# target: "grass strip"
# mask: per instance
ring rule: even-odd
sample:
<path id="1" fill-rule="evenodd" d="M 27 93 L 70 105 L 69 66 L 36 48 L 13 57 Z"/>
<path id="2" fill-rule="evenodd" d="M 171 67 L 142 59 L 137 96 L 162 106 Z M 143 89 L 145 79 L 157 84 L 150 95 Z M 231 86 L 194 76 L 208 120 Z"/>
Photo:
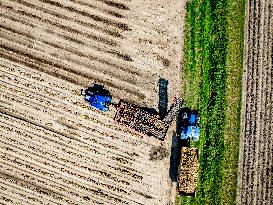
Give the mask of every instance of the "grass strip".
<path id="1" fill-rule="evenodd" d="M 238 0 L 232 1 L 230 0 L 193 0 L 187 4 L 185 54 L 184 68 L 182 73 L 183 91 L 186 106 L 198 110 L 201 116 L 201 131 L 200 142 L 198 146 L 200 150 L 200 161 L 199 180 L 196 198 L 179 197 L 179 204 L 231 204 L 235 203 L 237 179 L 237 172 L 238 150 L 240 123 L 241 81 L 243 53 L 244 0 Z"/>
<path id="2" fill-rule="evenodd" d="M 241 79 L 242 79 L 244 47 L 244 26 L 245 4 L 245 0 L 237 0 L 235 1 L 229 1 L 228 6 L 228 25 L 227 32 L 228 36 L 227 59 L 226 67 L 227 71 L 227 78 L 226 99 L 227 103 L 226 112 L 225 139 L 225 153 L 223 167 L 223 175 L 221 191 L 221 204 L 236 205 L 237 170 L 238 166 L 239 150 L 240 124 L 241 97 L 242 93 L 242 84 Z"/>

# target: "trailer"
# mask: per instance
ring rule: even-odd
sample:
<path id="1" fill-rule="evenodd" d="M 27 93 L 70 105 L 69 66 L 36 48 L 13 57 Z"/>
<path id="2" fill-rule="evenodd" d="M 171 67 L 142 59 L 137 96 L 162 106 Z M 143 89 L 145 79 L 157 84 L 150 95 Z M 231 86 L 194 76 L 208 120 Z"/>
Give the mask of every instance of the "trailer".
<path id="1" fill-rule="evenodd" d="M 182 147 L 181 150 L 181 156 L 178 173 L 178 187 L 179 195 L 194 196 L 197 187 L 198 173 L 198 149 L 196 148 Z"/>

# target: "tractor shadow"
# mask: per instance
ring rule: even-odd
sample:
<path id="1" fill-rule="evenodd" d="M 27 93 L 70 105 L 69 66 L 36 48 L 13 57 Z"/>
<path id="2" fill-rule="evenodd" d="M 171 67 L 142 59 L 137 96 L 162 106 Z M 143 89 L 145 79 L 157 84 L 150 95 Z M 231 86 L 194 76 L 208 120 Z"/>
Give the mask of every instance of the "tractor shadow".
<path id="1" fill-rule="evenodd" d="M 176 119 L 176 132 L 173 133 L 172 139 L 172 143 L 170 161 L 169 176 L 172 182 L 178 182 L 178 178 L 179 172 L 178 173 L 181 155 L 181 148 L 184 147 L 190 147 L 190 141 L 189 139 L 185 140 L 180 139 L 181 132 L 180 132 L 182 125 L 183 127 L 182 113 L 185 112 L 189 112 L 192 110 L 189 108 L 182 108 L 181 112 L 178 115 Z"/>
<path id="2" fill-rule="evenodd" d="M 105 96 L 111 96 L 110 92 L 106 89 L 105 89 L 103 85 L 95 83 L 90 85 L 89 85 L 87 89 L 86 90 L 87 94 L 89 91 L 89 93 L 98 94 Z"/>
<path id="3" fill-rule="evenodd" d="M 177 182 L 178 175 L 178 171 L 180 159 L 180 151 L 182 146 L 180 141 L 177 135 L 177 133 L 173 132 L 172 141 L 171 153 L 170 160 L 169 176 L 172 182 Z"/>

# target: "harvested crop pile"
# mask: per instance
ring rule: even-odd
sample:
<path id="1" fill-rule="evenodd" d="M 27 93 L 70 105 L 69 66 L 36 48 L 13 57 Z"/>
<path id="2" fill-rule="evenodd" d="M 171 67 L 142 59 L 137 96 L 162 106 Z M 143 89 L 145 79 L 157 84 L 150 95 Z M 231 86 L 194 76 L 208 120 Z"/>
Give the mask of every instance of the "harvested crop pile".
<path id="1" fill-rule="evenodd" d="M 181 158 L 179 172 L 179 191 L 183 193 L 189 194 L 194 193 L 197 186 L 198 174 L 198 149 L 194 148 L 192 148 L 182 147 L 181 152 Z"/>

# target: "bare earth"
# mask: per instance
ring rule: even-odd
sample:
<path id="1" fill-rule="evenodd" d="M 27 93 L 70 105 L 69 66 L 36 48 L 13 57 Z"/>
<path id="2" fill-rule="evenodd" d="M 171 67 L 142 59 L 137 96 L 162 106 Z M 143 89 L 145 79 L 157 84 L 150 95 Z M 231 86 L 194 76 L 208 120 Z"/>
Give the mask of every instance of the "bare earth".
<path id="1" fill-rule="evenodd" d="M 272 65 L 273 29 L 273 0 L 267 0 L 265 1 L 247 1 L 245 36 L 245 53 L 243 91 L 243 105 L 241 119 L 241 133 L 239 165 L 237 201 L 239 205 L 243 204 L 248 205 L 250 204 L 265 205 L 273 204 L 273 106 L 273 69 Z"/>
<path id="2" fill-rule="evenodd" d="M 172 185 L 169 176 L 170 156 L 161 161 L 149 161 L 149 150 L 154 146 L 163 145 L 170 151 L 175 122 L 170 129 L 164 143 L 150 137 L 142 136 L 113 122 L 114 110 L 102 113 L 88 107 L 80 95 L 80 90 L 94 82 L 103 83 L 117 101 L 122 98 L 143 106 L 157 108 L 159 99 L 158 94 L 158 82 L 161 77 L 168 80 L 169 108 L 174 96 L 180 96 L 181 84 L 180 79 L 184 1 L 172 0 L 53 0 L 1 0 L 0 35 L 0 177 L 0 204 L 108 204 L 122 204 L 165 205 L 174 201 L 175 194 L 170 192 Z"/>

